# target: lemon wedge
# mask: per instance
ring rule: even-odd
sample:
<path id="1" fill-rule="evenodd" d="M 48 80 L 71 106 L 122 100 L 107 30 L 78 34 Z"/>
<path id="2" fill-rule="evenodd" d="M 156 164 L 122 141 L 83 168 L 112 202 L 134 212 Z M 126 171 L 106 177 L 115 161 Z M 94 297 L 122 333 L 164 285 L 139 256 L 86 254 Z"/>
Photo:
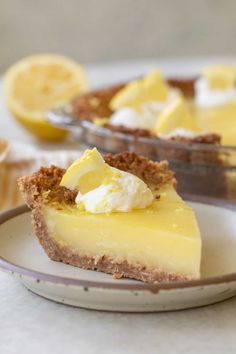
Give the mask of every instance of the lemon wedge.
<path id="1" fill-rule="evenodd" d="M 9 68 L 5 75 L 4 86 L 7 107 L 13 115 L 26 129 L 40 138 L 51 140 L 55 140 L 64 136 L 66 132 L 64 130 L 58 129 L 49 124 L 45 119 L 45 114 L 51 109 L 57 106 L 66 104 L 73 97 L 79 93 L 88 89 L 88 82 L 86 74 L 83 68 L 76 63 L 65 57 L 57 55 L 42 54 L 24 58 Z"/>
<path id="2" fill-rule="evenodd" d="M 157 101 L 160 102 L 165 102 L 168 97 L 168 87 L 161 74 L 160 70 L 154 70 L 147 75 L 143 78 L 139 80 L 133 81 L 128 84 L 115 95 L 112 99 L 110 103 L 110 108 L 114 111 L 124 107 L 129 107 L 134 109 L 139 110 L 142 105 L 147 102 Z"/>
<path id="3" fill-rule="evenodd" d="M 194 131 L 199 131 L 198 127 L 189 111 L 184 99 L 181 97 L 176 100 L 172 103 L 165 109 L 163 111 L 160 115 L 157 122 L 155 127 L 154 132 L 158 134 L 167 134 L 169 133 L 173 130 L 177 128 L 183 128 L 188 129 Z"/>
<path id="4" fill-rule="evenodd" d="M 108 171 L 109 167 L 105 162 L 101 155 L 95 147 L 91 150 L 85 150 L 84 154 L 69 167 L 61 180 L 60 185 L 65 187 L 71 190 L 77 189 L 83 194 L 98 187 L 109 173 Z"/>
<path id="5" fill-rule="evenodd" d="M 215 65 L 217 66 L 212 66 L 208 67 L 203 70 L 203 77 L 205 77 L 208 82 L 208 84 L 211 89 L 215 89 L 224 90 L 226 89 L 235 87 L 236 81 L 236 67 L 223 65 Z"/>

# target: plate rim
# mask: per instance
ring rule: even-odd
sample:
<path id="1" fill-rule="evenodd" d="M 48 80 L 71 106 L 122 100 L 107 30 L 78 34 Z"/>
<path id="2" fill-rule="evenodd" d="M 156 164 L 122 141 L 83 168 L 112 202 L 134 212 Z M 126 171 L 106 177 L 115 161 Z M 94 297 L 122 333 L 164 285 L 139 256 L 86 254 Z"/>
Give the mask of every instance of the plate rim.
<path id="1" fill-rule="evenodd" d="M 15 273 L 21 277 L 24 276 L 31 278 L 38 282 L 43 281 L 48 283 L 59 284 L 67 286 L 77 286 L 82 287 L 85 289 L 94 288 L 119 290 L 138 291 L 144 291 L 153 293 L 157 293 L 161 290 L 185 289 L 202 286 L 232 282 L 236 281 L 236 272 L 218 276 L 210 277 L 202 279 L 186 281 L 165 283 L 149 284 L 148 283 L 132 284 L 116 283 L 112 283 L 105 281 L 95 281 L 78 279 L 56 275 L 41 272 L 20 266 L 11 262 L 0 255 L 0 268 L 15 275 Z M 236 204 L 230 202 L 226 200 L 215 198 L 188 194 L 184 194 L 184 199 L 187 201 L 205 204 L 207 205 L 219 207 L 236 212 Z M 6 222 L 14 218 L 15 217 L 30 211 L 30 209 L 24 204 L 12 209 L 0 213 L 0 227 Z"/>

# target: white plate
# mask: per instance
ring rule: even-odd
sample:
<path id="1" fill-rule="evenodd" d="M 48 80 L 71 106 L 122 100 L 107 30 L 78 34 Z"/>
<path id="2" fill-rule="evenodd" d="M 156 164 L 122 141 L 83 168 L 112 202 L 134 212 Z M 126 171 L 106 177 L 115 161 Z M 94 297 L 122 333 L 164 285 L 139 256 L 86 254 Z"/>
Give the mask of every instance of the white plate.
<path id="1" fill-rule="evenodd" d="M 25 206 L 6 212 L 0 216 L 0 267 L 13 275 L 29 289 L 35 293 L 49 299 L 69 305 L 93 309 L 117 311 L 142 312 L 176 310 L 205 305 L 221 301 L 236 295 L 236 227 L 235 206 L 221 202 L 217 206 L 200 203 L 198 198 L 198 202 L 191 202 L 190 204 L 196 212 L 203 239 L 202 272 L 202 279 L 198 281 L 180 282 L 151 285 L 131 280 L 113 280 L 111 276 L 99 272 L 84 270 L 68 265 L 51 261 L 46 255 L 33 234 L 30 221 L 30 213 Z"/>

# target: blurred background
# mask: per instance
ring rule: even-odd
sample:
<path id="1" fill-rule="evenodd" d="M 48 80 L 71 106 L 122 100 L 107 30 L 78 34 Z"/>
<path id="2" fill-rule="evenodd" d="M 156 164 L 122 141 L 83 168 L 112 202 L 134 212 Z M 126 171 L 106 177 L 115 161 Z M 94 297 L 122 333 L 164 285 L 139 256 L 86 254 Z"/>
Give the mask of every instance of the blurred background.
<path id="1" fill-rule="evenodd" d="M 236 5 L 236 0 L 180 0 L 176 1 L 170 0 L 71 0 L 67 1 L 53 0 L 41 0 L 37 1 L 27 0 L 0 0 L 0 72 L 2 72 L 11 64 L 22 57 L 35 53 L 48 52 L 53 52 L 67 55 L 80 61 L 89 63 L 124 59 L 147 58 L 187 57 L 225 54 L 223 55 L 235 55 L 236 21 L 235 23 Z"/>

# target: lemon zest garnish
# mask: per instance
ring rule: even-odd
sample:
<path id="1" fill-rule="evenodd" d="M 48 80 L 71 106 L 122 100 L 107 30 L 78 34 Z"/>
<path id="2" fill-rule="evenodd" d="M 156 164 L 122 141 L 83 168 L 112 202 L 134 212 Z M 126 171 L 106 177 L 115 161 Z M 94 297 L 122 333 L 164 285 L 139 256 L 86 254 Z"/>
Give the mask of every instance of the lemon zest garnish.
<path id="1" fill-rule="evenodd" d="M 67 103 L 76 95 L 87 90 L 88 86 L 87 76 L 83 68 L 76 63 L 65 57 L 57 55 L 44 54 L 42 55 L 37 55 L 25 58 L 16 63 L 7 70 L 4 81 L 4 88 L 7 106 L 13 115 L 25 128 L 36 136 L 43 139 L 54 140 L 64 137 L 66 135 L 66 131 L 54 127 L 45 120 L 45 114 L 54 107 Z"/>

